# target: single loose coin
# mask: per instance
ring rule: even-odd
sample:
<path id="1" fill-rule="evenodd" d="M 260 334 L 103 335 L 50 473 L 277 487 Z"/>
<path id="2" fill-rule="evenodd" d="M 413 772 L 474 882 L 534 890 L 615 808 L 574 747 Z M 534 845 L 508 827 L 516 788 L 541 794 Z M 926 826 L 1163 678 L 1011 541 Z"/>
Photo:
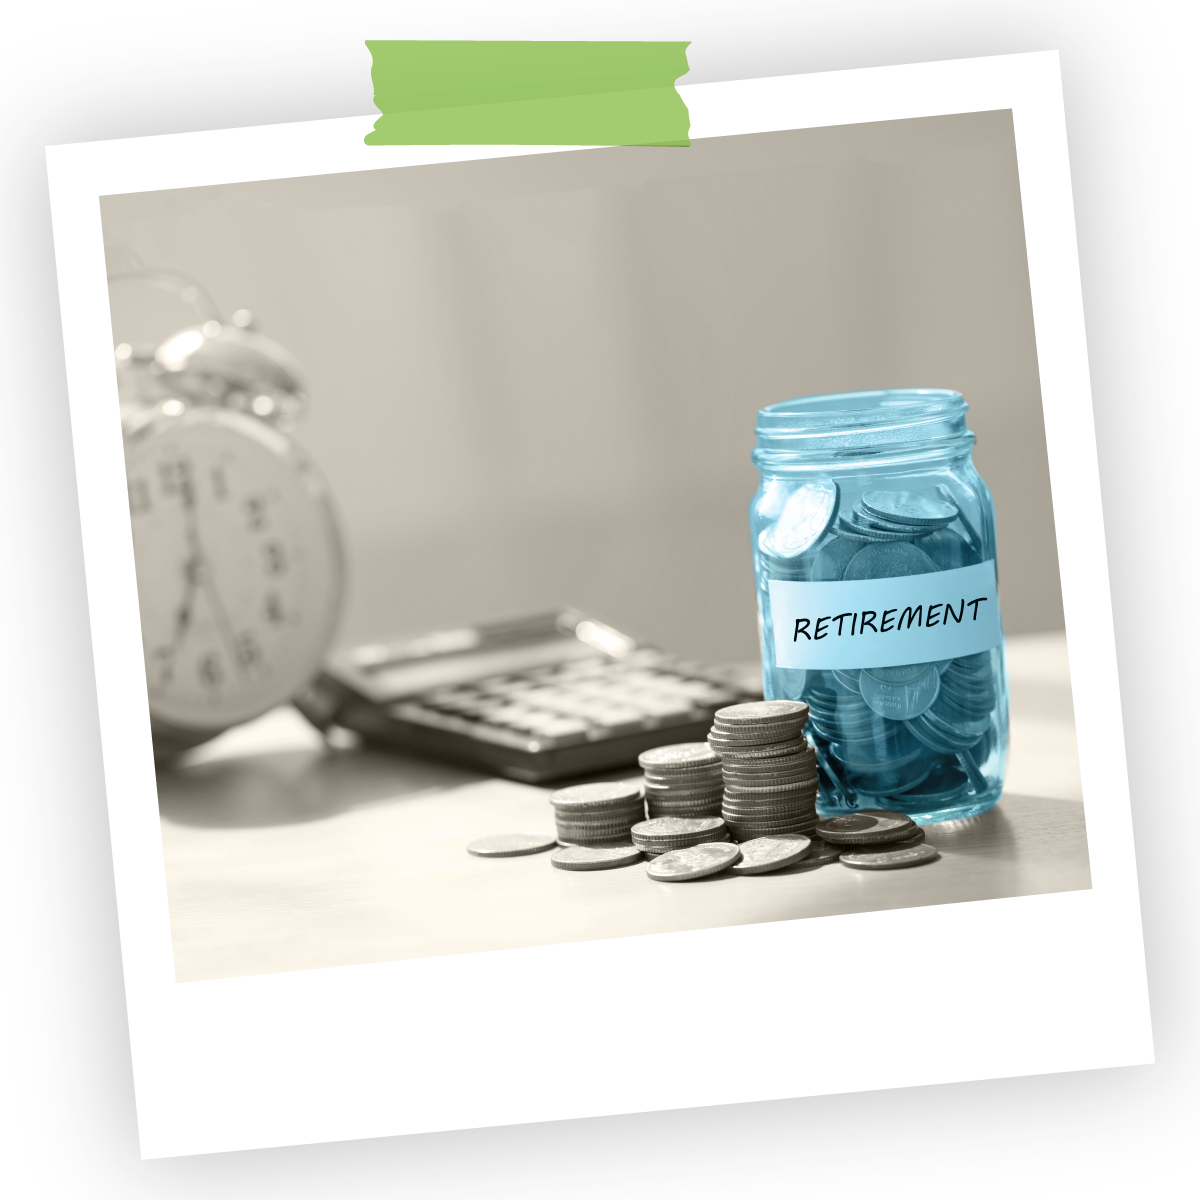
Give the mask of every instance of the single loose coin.
<path id="1" fill-rule="evenodd" d="M 817 824 L 818 832 L 821 837 L 834 844 L 849 845 L 889 841 L 905 837 L 913 830 L 915 824 L 906 814 L 884 810 L 867 810 L 862 812 L 823 819 Z"/>
<path id="2" fill-rule="evenodd" d="M 741 849 L 732 843 L 714 842 L 671 851 L 660 856 L 648 864 L 647 873 L 652 879 L 674 882 L 698 879 L 717 874 L 740 860 Z"/>
<path id="3" fill-rule="evenodd" d="M 540 853 L 553 848 L 557 845 L 557 837 L 553 834 L 538 832 L 520 832 L 515 833 L 489 836 L 472 841 L 467 847 L 468 853 L 481 857 L 512 857 Z"/>
<path id="4" fill-rule="evenodd" d="M 731 873 L 749 875 L 760 874 L 775 871 L 799 861 L 807 854 L 812 844 L 810 839 L 802 835 L 779 835 L 762 837 L 741 843 L 742 859 L 730 868 Z"/>
<path id="5" fill-rule="evenodd" d="M 643 752 L 638 757 L 638 764 L 644 769 L 684 769 L 719 763 L 717 757 L 705 742 L 692 742 L 657 747 Z"/>
<path id="6" fill-rule="evenodd" d="M 841 854 L 840 861 L 848 867 L 865 870 L 885 870 L 905 868 L 921 865 L 936 860 L 940 854 L 931 844 L 925 844 L 894 849 L 890 848 L 877 850 L 859 849 Z"/>
<path id="7" fill-rule="evenodd" d="M 558 869 L 573 871 L 603 870 L 627 866 L 642 860 L 642 853 L 638 848 L 629 845 L 603 848 L 595 848 L 572 845 L 557 850 L 551 857 L 551 864 Z"/>

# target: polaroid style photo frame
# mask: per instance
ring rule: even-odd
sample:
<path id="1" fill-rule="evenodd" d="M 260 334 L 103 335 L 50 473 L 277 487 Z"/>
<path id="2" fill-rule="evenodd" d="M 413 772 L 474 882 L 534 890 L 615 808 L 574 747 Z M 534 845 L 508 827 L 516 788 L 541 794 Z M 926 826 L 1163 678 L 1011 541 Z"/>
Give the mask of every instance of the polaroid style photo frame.
<path id="1" fill-rule="evenodd" d="M 851 905 L 826 915 L 615 933 L 355 961 L 342 966 L 294 959 L 257 971 L 185 969 L 152 749 L 122 430 L 118 414 L 103 209 L 112 199 L 266 181 L 310 181 L 455 163 L 506 163 L 589 152 L 588 148 L 367 146 L 371 117 L 50 148 L 48 160 L 111 833 L 143 1155 L 156 1157 L 1133 1064 L 1152 1059 L 1122 735 L 1112 716 L 1117 680 L 1060 80 L 1055 54 L 1017 56 L 683 87 L 694 141 L 987 113 L 1011 113 L 1078 748 L 1090 887 L 953 902 L 923 901 L 866 912 Z M 679 1048 L 659 1070 L 633 1067 L 639 1030 Z M 769 1034 L 763 1051 L 720 1036 L 721 1022 L 740 1012 Z M 936 1041 L 871 1037 L 878 1028 L 953 1032 Z M 719 1056 L 694 1047 L 733 1046 Z"/>

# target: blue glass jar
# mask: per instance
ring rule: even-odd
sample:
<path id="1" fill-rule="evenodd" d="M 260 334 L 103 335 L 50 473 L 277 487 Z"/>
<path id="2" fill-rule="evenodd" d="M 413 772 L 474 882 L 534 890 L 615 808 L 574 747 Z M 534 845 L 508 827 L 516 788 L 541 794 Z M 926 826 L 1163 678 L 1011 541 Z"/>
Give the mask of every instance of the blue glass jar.
<path id="1" fill-rule="evenodd" d="M 992 496 L 972 464 L 973 433 L 966 426 L 967 405 L 959 393 L 944 390 L 908 389 L 813 396 L 779 403 L 759 411 L 754 458 L 762 483 L 750 507 L 766 697 L 805 701 L 811 709 L 807 731 L 818 753 L 819 812 L 824 816 L 864 809 L 899 809 L 921 824 L 970 817 L 990 809 L 1001 795 L 1008 736 L 1008 700 L 996 579 L 995 522 Z"/>

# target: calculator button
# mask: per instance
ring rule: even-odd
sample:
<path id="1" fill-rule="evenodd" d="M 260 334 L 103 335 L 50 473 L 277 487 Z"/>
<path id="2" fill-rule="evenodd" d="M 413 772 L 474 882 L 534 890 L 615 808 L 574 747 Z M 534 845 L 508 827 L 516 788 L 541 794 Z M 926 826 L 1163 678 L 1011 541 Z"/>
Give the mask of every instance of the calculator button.
<path id="1" fill-rule="evenodd" d="M 614 706 L 610 708 L 598 708 L 589 713 L 587 718 L 595 728 L 588 733 L 593 740 L 607 736 L 614 736 L 624 733 L 637 731 L 644 727 L 643 715 L 635 708 Z"/>
<path id="2" fill-rule="evenodd" d="M 669 698 L 648 698 L 638 702 L 638 706 L 647 717 L 653 718 L 656 724 L 664 722 L 670 718 L 678 718 L 680 722 L 692 716 L 695 711 L 689 703 Z"/>
<path id="3" fill-rule="evenodd" d="M 532 731 L 547 748 L 557 748 L 587 741 L 588 725 L 582 721 L 556 717 L 547 715 Z"/>

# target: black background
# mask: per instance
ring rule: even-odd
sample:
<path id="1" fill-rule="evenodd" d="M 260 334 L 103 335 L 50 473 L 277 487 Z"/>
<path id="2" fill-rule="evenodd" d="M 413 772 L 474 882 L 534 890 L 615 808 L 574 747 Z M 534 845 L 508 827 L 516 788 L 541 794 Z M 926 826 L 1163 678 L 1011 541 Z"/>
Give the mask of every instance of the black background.
<path id="1" fill-rule="evenodd" d="M 377 3 L 279 6 L 244 0 L 176 10 L 119 2 L 18 8 L 7 28 L 14 56 L 0 80 L 7 123 L 0 169 L 0 332 L 8 362 L 0 495 L 11 585 L 0 590 L 0 625 L 12 638 L 3 705 L 7 862 L 1 875 L 7 987 L 0 989 L 8 1057 L 2 1086 L 5 1149 L 0 1172 L 13 1195 L 145 1197 L 432 1197 L 660 1195 L 664 1180 L 696 1197 L 752 1188 L 847 1196 L 1118 1196 L 1174 1193 L 1189 1175 L 1195 1115 L 1198 879 L 1179 855 L 1200 842 L 1197 810 L 1180 789 L 1191 778 L 1193 633 L 1153 614 L 1187 610 L 1194 556 L 1180 551 L 1177 526 L 1146 520 L 1149 495 L 1164 511 L 1189 512 L 1196 428 L 1194 334 L 1197 325 L 1192 150 L 1197 143 L 1192 3 L 986 0 L 957 8 L 932 0 L 815 5 L 646 3 L 556 15 L 553 37 L 690 37 L 695 82 L 1056 48 L 1061 51 L 1086 314 L 1158 1065 L 603 1119 L 143 1163 L 139 1160 L 76 496 L 43 155 L 44 145 L 371 112 L 364 36 L 546 36 L 547 14 L 533 5 L 457 7 L 448 19 Z M 951 1027 L 925 1037 L 933 1055 Z M 1113 730 L 1120 730 L 1120 697 L 1111 697 Z"/>

